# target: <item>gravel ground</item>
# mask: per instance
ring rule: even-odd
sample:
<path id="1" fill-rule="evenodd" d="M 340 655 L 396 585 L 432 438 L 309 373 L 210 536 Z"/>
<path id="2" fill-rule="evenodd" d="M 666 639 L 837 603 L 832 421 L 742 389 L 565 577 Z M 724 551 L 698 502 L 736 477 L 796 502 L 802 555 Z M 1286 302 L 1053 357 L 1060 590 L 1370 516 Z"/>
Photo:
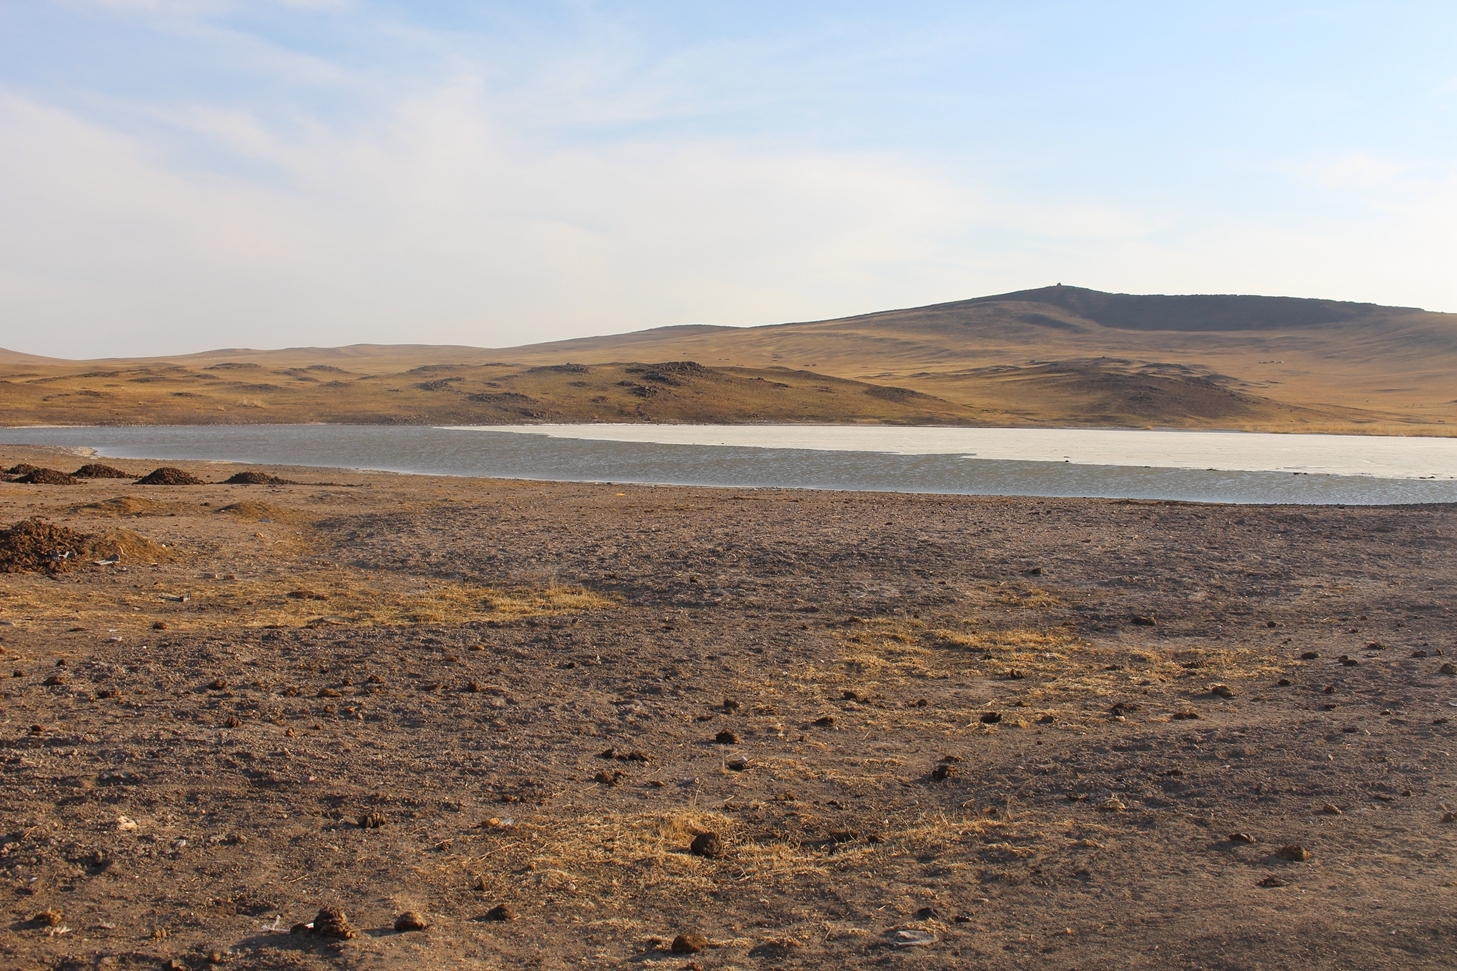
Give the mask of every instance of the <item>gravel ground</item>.
<path id="1" fill-rule="evenodd" d="M 1457 946 L 1454 624 L 1454 507 L 1306 508 L 554 484 L 268 469 L 298 485 L 141 486 L 114 479 L 70 485 L 0 484 L 0 526 L 38 515 L 84 535 L 107 535 L 125 552 L 116 564 L 66 560 L 57 570 L 0 576 L 0 964 L 4 968 L 436 968 L 779 968 L 850 966 L 1028 968 L 1451 968 Z M 70 470 L 80 457 L 11 447 L 0 461 Z M 244 467 L 194 464 L 184 470 L 216 483 Z M 394 930 L 408 911 L 425 929 Z M 115 463 L 140 476 L 159 463 Z"/>

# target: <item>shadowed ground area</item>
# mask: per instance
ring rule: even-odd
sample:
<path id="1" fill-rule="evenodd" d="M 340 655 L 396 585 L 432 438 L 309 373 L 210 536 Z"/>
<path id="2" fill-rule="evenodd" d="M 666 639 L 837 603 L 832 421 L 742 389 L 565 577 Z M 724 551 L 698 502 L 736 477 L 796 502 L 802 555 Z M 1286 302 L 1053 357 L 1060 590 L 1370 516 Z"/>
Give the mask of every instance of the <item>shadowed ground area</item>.
<path id="1" fill-rule="evenodd" d="M 266 469 L 291 485 L 142 486 L 109 479 L 70 485 L 0 484 L 0 525 L 39 517 L 78 536 L 127 535 L 120 557 L 0 576 L 0 901 L 0 965 L 17 968 L 206 966 L 210 960 L 251 968 L 791 968 L 795 967 L 1196 968 L 1448 967 L 1453 949 L 1457 684 L 1450 589 L 1457 564 L 1453 507 L 1307 508 L 575 485 Z M 290 927 L 340 907 L 357 935 L 344 940 Z M 0 462 L 70 470 L 79 456 L 10 448 Z M 241 467 L 193 464 L 183 470 L 216 484 Z M 393 930 L 407 910 L 424 917 L 424 931 Z M 157 463 L 116 462 L 138 477 Z"/>

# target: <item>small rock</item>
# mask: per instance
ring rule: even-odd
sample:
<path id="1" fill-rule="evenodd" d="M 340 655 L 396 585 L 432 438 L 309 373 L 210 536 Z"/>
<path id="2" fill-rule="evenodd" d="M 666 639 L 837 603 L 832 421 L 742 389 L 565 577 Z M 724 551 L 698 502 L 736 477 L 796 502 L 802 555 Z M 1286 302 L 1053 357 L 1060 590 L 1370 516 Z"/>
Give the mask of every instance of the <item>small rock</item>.
<path id="1" fill-rule="evenodd" d="M 1426 658 L 1429 654 L 1424 650 L 1419 650 L 1421 649 L 1411 652 L 1410 657 L 1416 659 Z"/>
<path id="2" fill-rule="evenodd" d="M 223 722 L 223 727 L 231 729 L 240 727 L 242 723 L 239 717 L 235 714 L 230 716 Z"/>
<path id="3" fill-rule="evenodd" d="M 748 759 L 743 756 L 736 756 L 726 761 L 725 765 L 728 770 L 738 772 L 742 772 L 748 769 L 750 764 Z"/>
<path id="4" fill-rule="evenodd" d="M 61 686 L 67 684 L 67 677 L 63 674 L 59 673 L 50 676 L 45 679 L 43 683 L 46 686 Z"/>
<path id="5" fill-rule="evenodd" d="M 357 821 L 359 827 L 363 829 L 377 829 L 382 827 L 386 823 L 386 819 L 378 812 L 370 812 L 360 816 Z"/>
<path id="6" fill-rule="evenodd" d="M 1312 651 L 1306 651 L 1300 655 L 1300 659 L 1308 661 L 1318 659 L 1320 656 L 1318 652 Z"/>
<path id="7" fill-rule="evenodd" d="M 1227 699 L 1233 698 L 1235 694 L 1232 688 L 1224 684 L 1217 684 L 1210 687 L 1210 693 L 1219 697 Z"/>
<path id="8" fill-rule="evenodd" d="M 716 734 L 714 740 L 715 744 L 730 745 L 738 744 L 739 738 L 736 733 L 730 730 L 722 730 Z"/>
<path id="9" fill-rule="evenodd" d="M 893 947 L 906 947 L 929 946 L 936 943 L 936 937 L 929 932 L 918 930 L 898 930 L 891 933 L 889 940 Z"/>
<path id="10" fill-rule="evenodd" d="M 604 770 L 599 772 L 593 777 L 593 781 L 602 784 L 610 786 L 617 786 L 624 773 L 619 770 Z"/>
<path id="11" fill-rule="evenodd" d="M 1156 626 L 1156 617 L 1153 615 L 1134 615 L 1131 619 L 1132 624 L 1138 626 Z"/>
<path id="12" fill-rule="evenodd" d="M 1051 714 L 1044 714 L 1037 719 L 1038 723 L 1043 724 L 1050 724 L 1055 723 L 1056 717 Z"/>
<path id="13" fill-rule="evenodd" d="M 722 706 L 725 710 L 730 711 L 737 710 L 740 706 L 739 702 L 733 699 L 725 698 L 722 703 Z"/>
<path id="14" fill-rule="evenodd" d="M 913 915 L 916 919 L 925 920 L 933 919 L 937 917 L 937 911 L 932 906 L 928 906 L 918 909 Z"/>
<path id="15" fill-rule="evenodd" d="M 1360 661 L 1347 655 L 1341 655 L 1338 661 L 1344 666 L 1350 667 L 1351 666 L 1358 666 Z"/>
<path id="16" fill-rule="evenodd" d="M 1441 818 L 1441 823 L 1448 824 L 1457 822 L 1457 812 L 1446 811 Z"/>
<path id="17" fill-rule="evenodd" d="M 1276 888 L 1288 886 L 1286 882 L 1272 875 L 1270 875 L 1259 881 L 1256 885 L 1263 888 Z"/>
<path id="18" fill-rule="evenodd" d="M 1334 804 L 1326 803 L 1319 812 L 1324 815 L 1342 815 L 1343 811 Z"/>
<path id="19" fill-rule="evenodd" d="M 209 683 L 208 687 L 213 690 L 222 690 L 228 687 L 227 681 L 223 678 L 219 677 Z"/>
<path id="20" fill-rule="evenodd" d="M 1297 844 L 1290 844 L 1279 849 L 1275 854 L 1278 858 L 1290 862 L 1304 862 L 1310 860 L 1312 855 L 1308 850 Z"/>
<path id="21" fill-rule="evenodd" d="M 1247 845 L 1252 845 L 1257 841 L 1251 836 L 1242 832 L 1235 832 L 1228 836 L 1229 842 Z"/>
<path id="22" fill-rule="evenodd" d="M 725 854 L 725 849 L 722 839 L 715 832 L 706 832 L 698 835 L 694 838 L 690 846 L 690 853 L 694 855 L 712 859 L 722 858 Z"/>
<path id="23" fill-rule="evenodd" d="M 677 935 L 673 940 L 670 947 L 671 952 L 677 954 L 692 954 L 700 952 L 709 946 L 709 941 L 704 935 L 695 933 Z"/>
<path id="24" fill-rule="evenodd" d="M 50 908 L 32 917 L 32 924 L 43 927 L 55 927 L 61 925 L 63 918 L 63 913 L 58 909 Z"/>
<path id="25" fill-rule="evenodd" d="M 836 718 L 832 715 L 825 715 L 812 721 L 812 725 L 819 727 L 831 727 L 835 724 Z"/>
<path id="26" fill-rule="evenodd" d="M 1446 662 L 1439 669 L 1439 674 L 1450 675 L 1457 674 L 1457 666 L 1450 662 Z"/>
<path id="27" fill-rule="evenodd" d="M 1280 678 L 1277 682 L 1277 686 L 1283 687 L 1287 687 L 1292 686 L 1293 682 L 1287 678 Z"/>
<path id="28" fill-rule="evenodd" d="M 402 933 L 416 931 L 422 931 L 428 928 L 429 924 L 423 915 L 414 911 L 406 911 L 397 917 L 394 923 L 394 931 Z"/>
<path id="29" fill-rule="evenodd" d="M 1110 799 L 1099 807 L 1100 810 L 1106 812 L 1121 812 L 1127 809 L 1125 804 L 1115 796 Z"/>
<path id="30" fill-rule="evenodd" d="M 981 715 L 979 721 L 984 724 L 996 724 L 1001 722 L 1003 715 L 999 712 L 986 712 Z"/>
<path id="31" fill-rule="evenodd" d="M 313 922 L 312 933 L 319 936 L 340 939 L 351 939 L 357 936 L 357 931 L 350 923 L 345 912 L 337 908 L 324 908 L 319 911 Z"/>
<path id="32" fill-rule="evenodd" d="M 932 771 L 931 776 L 932 780 L 937 781 L 944 781 L 952 777 L 956 774 L 956 770 L 954 766 L 945 763 L 937 765 Z"/>
<path id="33" fill-rule="evenodd" d="M 497 922 L 504 922 L 516 919 L 516 912 L 505 904 L 499 904 L 485 913 L 481 919 L 486 921 Z"/>

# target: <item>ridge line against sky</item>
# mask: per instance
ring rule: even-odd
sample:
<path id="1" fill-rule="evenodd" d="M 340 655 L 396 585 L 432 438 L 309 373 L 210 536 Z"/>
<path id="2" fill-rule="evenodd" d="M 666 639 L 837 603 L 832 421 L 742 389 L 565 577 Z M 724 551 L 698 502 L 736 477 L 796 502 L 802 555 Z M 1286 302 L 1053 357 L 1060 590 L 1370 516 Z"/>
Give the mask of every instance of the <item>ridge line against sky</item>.
<path id="1" fill-rule="evenodd" d="M 190 353 L 215 347 L 419 343 L 499 347 L 684 323 L 763 324 L 918 306 L 1063 282 L 1115 292 L 1283 294 L 1457 311 L 1457 7 L 1449 3 L 908 3 L 479 3 L 411 4 L 341 0 L 0 0 L 0 347 L 67 358 Z"/>

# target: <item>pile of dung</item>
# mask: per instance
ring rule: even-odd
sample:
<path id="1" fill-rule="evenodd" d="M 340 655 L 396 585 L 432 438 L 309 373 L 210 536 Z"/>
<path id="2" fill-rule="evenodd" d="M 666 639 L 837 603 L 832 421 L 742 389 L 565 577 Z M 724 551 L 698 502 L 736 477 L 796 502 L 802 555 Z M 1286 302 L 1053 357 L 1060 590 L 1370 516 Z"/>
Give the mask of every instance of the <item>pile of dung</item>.
<path id="1" fill-rule="evenodd" d="M 284 485 L 297 484 L 290 480 L 256 471 L 244 471 L 236 474 L 225 480 L 223 484 L 234 485 Z"/>
<path id="2" fill-rule="evenodd" d="M 46 485 L 70 485 L 79 484 L 79 480 L 63 472 L 46 468 L 34 468 L 33 470 L 18 477 L 14 481 L 20 483 Z"/>
<path id="3" fill-rule="evenodd" d="M 86 478 L 97 479 L 102 478 L 125 479 L 132 479 L 136 476 L 111 466 L 95 463 L 87 463 L 71 474 L 77 478 Z"/>
<path id="4" fill-rule="evenodd" d="M 202 485 L 207 483 L 183 470 L 173 467 L 162 467 L 154 470 L 144 477 L 135 482 L 139 485 Z"/>
<path id="5" fill-rule="evenodd" d="M 0 573 L 47 572 L 55 573 L 70 570 L 89 554 L 91 537 L 37 518 L 29 518 L 0 531 Z"/>

